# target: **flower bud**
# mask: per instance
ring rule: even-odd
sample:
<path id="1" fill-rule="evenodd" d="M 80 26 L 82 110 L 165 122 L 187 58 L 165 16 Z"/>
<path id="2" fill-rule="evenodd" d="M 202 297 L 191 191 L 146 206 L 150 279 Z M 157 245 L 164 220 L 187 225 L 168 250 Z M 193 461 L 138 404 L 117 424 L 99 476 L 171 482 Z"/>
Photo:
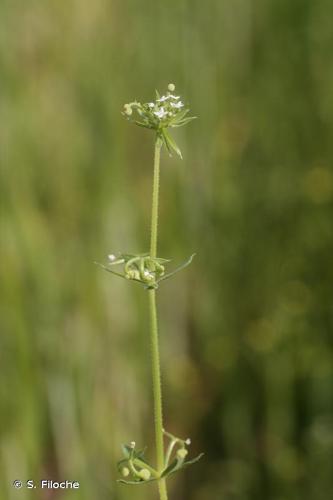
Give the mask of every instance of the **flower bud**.
<path id="1" fill-rule="evenodd" d="M 134 269 L 129 269 L 125 274 L 126 279 L 140 280 L 140 274 L 138 270 Z"/>
<path id="2" fill-rule="evenodd" d="M 146 269 L 143 273 L 143 278 L 142 278 L 145 282 L 150 283 L 154 281 L 155 279 L 154 274 L 150 272 L 147 270 Z"/>
<path id="3" fill-rule="evenodd" d="M 169 83 L 168 85 L 168 89 L 171 93 L 172 92 L 175 90 L 175 85 L 173 83 Z"/>
<path id="4" fill-rule="evenodd" d="M 140 470 L 138 474 L 140 478 L 146 481 L 150 479 L 151 475 L 150 471 L 148 469 L 144 468 Z"/>
<path id="5" fill-rule="evenodd" d="M 178 449 L 177 454 L 178 458 L 183 459 L 187 456 L 188 452 L 185 448 L 180 448 L 182 449 Z"/>
<path id="6" fill-rule="evenodd" d="M 132 115 L 133 112 L 131 106 L 129 104 L 125 104 L 124 107 L 124 113 L 129 116 Z"/>
<path id="7" fill-rule="evenodd" d="M 134 449 L 136 445 L 135 441 L 133 441 L 130 443 L 130 447 L 133 449 Z"/>
<path id="8" fill-rule="evenodd" d="M 130 473 L 129 469 L 127 467 L 123 467 L 121 471 L 121 473 L 123 477 L 127 477 Z"/>

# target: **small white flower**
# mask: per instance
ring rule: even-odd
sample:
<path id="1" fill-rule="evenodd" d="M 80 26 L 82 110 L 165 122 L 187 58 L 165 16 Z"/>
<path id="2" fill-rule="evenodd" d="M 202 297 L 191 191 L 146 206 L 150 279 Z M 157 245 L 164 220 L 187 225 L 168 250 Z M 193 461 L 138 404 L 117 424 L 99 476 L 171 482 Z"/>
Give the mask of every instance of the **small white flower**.
<path id="1" fill-rule="evenodd" d="M 164 102 L 171 99 L 176 100 L 180 99 L 180 96 L 176 96 L 172 94 L 167 94 L 169 95 L 165 95 L 158 99 L 157 98 L 157 102 Z"/>
<path id="2" fill-rule="evenodd" d="M 169 83 L 168 86 L 168 90 L 172 92 L 175 90 L 175 85 L 173 83 Z"/>
<path id="3" fill-rule="evenodd" d="M 169 99 L 170 99 L 170 95 L 168 95 L 164 96 L 166 95 L 162 96 L 161 98 L 157 99 L 157 102 L 163 102 Z"/>
<path id="4" fill-rule="evenodd" d="M 109 253 L 108 258 L 110 262 L 114 262 L 116 260 L 116 256 L 114 254 L 110 254 Z"/>
<path id="5" fill-rule="evenodd" d="M 180 101 L 177 102 L 176 103 L 172 102 L 170 103 L 171 107 L 179 109 L 185 105 Z"/>
<path id="6" fill-rule="evenodd" d="M 161 119 L 162 118 L 167 115 L 167 113 L 162 106 L 159 111 L 155 111 L 154 113 L 157 117 Z"/>
<path id="7" fill-rule="evenodd" d="M 130 447 L 133 449 L 134 449 L 136 445 L 135 441 L 133 441 L 130 443 Z"/>
<path id="8" fill-rule="evenodd" d="M 155 103 L 151 102 L 149 104 L 148 102 L 148 106 L 151 108 L 154 108 L 155 107 Z"/>
<path id="9" fill-rule="evenodd" d="M 146 269 L 143 273 L 145 280 L 151 282 L 154 280 L 154 274 L 152 273 L 147 270 Z"/>

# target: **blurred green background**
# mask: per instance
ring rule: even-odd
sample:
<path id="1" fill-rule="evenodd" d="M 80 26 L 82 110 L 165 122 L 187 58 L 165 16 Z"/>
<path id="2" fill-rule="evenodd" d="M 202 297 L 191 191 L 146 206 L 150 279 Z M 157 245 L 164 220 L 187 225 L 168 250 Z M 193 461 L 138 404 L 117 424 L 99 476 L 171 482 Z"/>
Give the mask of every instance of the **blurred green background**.
<path id="1" fill-rule="evenodd" d="M 123 104 L 136 98 L 145 102 L 172 82 L 199 119 L 175 133 L 185 159 L 163 155 L 161 195 L 159 255 L 180 262 L 196 251 L 197 255 L 191 267 L 160 287 L 159 300 L 166 429 L 192 440 L 191 453 L 205 452 L 204 460 L 169 481 L 170 500 L 326 500 L 333 495 L 333 350 L 332 332 L 333 176 L 333 66 L 332 3 L 327 0 L 222 0 L 216 1 L 60 0 L 2 0 L 0 7 L 0 228 L 1 234 L 0 301 L 0 500 L 107 500 L 156 500 L 155 486 L 118 487 L 115 463 L 121 457 L 120 444 L 134 439 L 140 446 L 148 445 L 148 457 L 153 459 L 153 423 L 148 338 L 147 296 L 142 289 L 105 273 L 92 263 L 118 251 L 141 252 L 148 248 L 153 135 L 126 122 L 120 114 Z M 81 484 L 80 491 L 13 490 L 13 479 L 77 479 Z"/>

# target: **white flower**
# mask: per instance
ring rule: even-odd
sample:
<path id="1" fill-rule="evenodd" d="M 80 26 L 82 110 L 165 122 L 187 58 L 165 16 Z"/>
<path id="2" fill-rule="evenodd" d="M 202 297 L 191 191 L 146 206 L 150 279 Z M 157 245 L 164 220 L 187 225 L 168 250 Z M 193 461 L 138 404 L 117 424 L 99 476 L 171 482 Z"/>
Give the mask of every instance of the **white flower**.
<path id="1" fill-rule="evenodd" d="M 148 106 L 151 108 L 154 108 L 155 107 L 155 103 L 151 102 L 149 104 L 148 102 Z"/>
<path id="2" fill-rule="evenodd" d="M 164 102 L 171 99 L 176 100 L 177 100 L 181 97 L 180 96 L 176 96 L 172 94 L 167 94 L 169 95 L 165 95 L 158 99 L 157 98 L 157 102 Z"/>
<path id="3" fill-rule="evenodd" d="M 154 111 L 154 115 L 155 115 L 159 118 L 161 119 L 162 118 L 167 115 L 167 113 L 164 109 L 163 107 L 158 111 Z"/>
<path id="4" fill-rule="evenodd" d="M 108 258 L 110 262 L 114 262 L 116 260 L 116 256 L 114 254 L 110 254 L 109 256 L 108 254 Z"/>
<path id="5" fill-rule="evenodd" d="M 156 100 L 158 101 L 156 102 L 163 102 L 169 99 L 170 97 L 170 95 L 165 96 L 165 95 L 160 98 Z"/>
<path id="6" fill-rule="evenodd" d="M 144 278 L 147 282 L 152 282 L 154 279 L 154 274 L 150 272 L 147 270 L 146 270 L 143 272 Z"/>
<path id="7" fill-rule="evenodd" d="M 171 107 L 179 109 L 185 105 L 180 101 L 177 102 L 176 103 L 172 102 L 170 103 Z"/>
<path id="8" fill-rule="evenodd" d="M 168 86 L 168 90 L 172 92 L 175 90 L 175 85 L 173 83 L 169 83 Z"/>

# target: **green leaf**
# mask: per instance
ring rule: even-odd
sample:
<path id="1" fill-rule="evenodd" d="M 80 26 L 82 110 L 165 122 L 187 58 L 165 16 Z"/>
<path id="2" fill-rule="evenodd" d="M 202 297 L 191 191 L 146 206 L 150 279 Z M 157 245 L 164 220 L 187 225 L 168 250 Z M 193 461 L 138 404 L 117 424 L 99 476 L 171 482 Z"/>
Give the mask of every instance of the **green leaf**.
<path id="1" fill-rule="evenodd" d="M 146 446 L 145 448 L 134 453 L 134 455 L 133 456 L 135 460 L 136 458 L 147 464 L 149 464 L 148 463 L 144 456 L 146 450 Z"/>
<path id="2" fill-rule="evenodd" d="M 159 258 L 153 258 L 150 260 L 155 261 L 159 263 L 166 263 L 171 262 L 171 259 Z"/>
<path id="3" fill-rule="evenodd" d="M 121 446 L 123 454 L 125 457 L 125 459 L 128 459 L 132 457 L 133 455 L 133 451 L 134 451 L 132 447 L 128 446 L 129 445 L 122 444 Z"/>
<path id="4" fill-rule="evenodd" d="M 199 461 L 204 455 L 204 453 L 200 453 L 198 456 L 191 460 L 185 461 L 183 465 L 184 467 L 190 465 L 191 465 Z"/>
<path id="5" fill-rule="evenodd" d="M 183 460 L 178 458 L 175 458 L 163 472 L 162 471 L 161 477 L 166 477 L 172 473 L 172 472 L 176 472 L 179 468 L 180 469 L 183 464 Z"/>
<path id="6" fill-rule="evenodd" d="M 184 119 L 178 122 L 178 121 L 174 124 L 171 125 L 173 128 L 180 127 L 184 125 L 193 120 L 197 119 L 198 118 L 194 116 L 192 117 L 184 118 Z"/>
<path id="7" fill-rule="evenodd" d="M 183 119 L 189 111 L 189 109 L 185 109 L 183 110 L 178 112 L 170 122 L 171 127 L 173 123 L 176 123 Z"/>
<path id="8" fill-rule="evenodd" d="M 144 455 L 146 451 L 146 447 L 140 450 L 137 450 L 128 445 L 122 443 L 121 447 L 126 460 L 130 459 L 130 458 L 134 460 L 134 459 L 138 458 L 142 461 L 147 463 L 145 459 L 144 460 Z"/>
<path id="9" fill-rule="evenodd" d="M 177 121 L 178 120 L 179 120 L 183 119 L 190 110 L 188 109 L 190 108 L 186 108 L 176 114 Z"/>
<path id="10" fill-rule="evenodd" d="M 113 274 L 122 278 L 126 279 L 126 277 L 122 274 L 117 272 L 110 269 L 104 265 L 98 262 L 94 261 L 94 265 L 95 264 L 99 266 L 104 269 L 104 270 Z"/>
<path id="11" fill-rule="evenodd" d="M 162 140 L 162 141 L 166 148 L 170 156 L 172 156 L 172 149 L 170 144 L 169 143 L 168 138 L 165 134 L 165 129 L 162 129 L 160 132 L 160 136 Z"/>
<path id="12" fill-rule="evenodd" d="M 195 463 L 199 461 L 205 453 L 202 453 L 193 459 L 188 461 L 184 461 L 184 460 L 179 458 L 175 458 L 167 468 L 162 472 L 161 477 L 166 477 L 172 474 L 185 467 Z"/>
<path id="13" fill-rule="evenodd" d="M 165 128 L 162 132 L 165 140 L 165 143 L 169 152 L 171 152 L 171 150 L 174 150 L 179 156 L 182 160 L 182 155 L 181 151 L 178 146 L 170 135 Z"/>
<path id="14" fill-rule="evenodd" d="M 122 274 L 117 272 L 110 269 L 104 265 L 100 263 L 95 261 L 94 263 L 102 268 L 106 271 L 117 276 L 122 278 L 128 281 L 133 281 L 138 283 L 143 284 L 142 281 L 135 278 L 131 278 L 130 280 L 127 279 L 125 275 Z M 111 263 L 110 265 L 112 265 Z"/>
<path id="15" fill-rule="evenodd" d="M 153 128 L 148 122 L 141 122 L 137 120 L 132 120 L 135 124 L 141 127 L 150 129 Z"/>
<path id="16" fill-rule="evenodd" d="M 119 472 L 121 472 L 121 469 L 124 464 L 124 466 L 128 463 L 128 459 L 126 458 L 124 458 L 120 460 L 117 463 L 117 467 Z"/>
<path id="17" fill-rule="evenodd" d="M 182 264 L 176 268 L 171 272 L 165 275 L 158 280 L 158 284 L 161 281 L 168 279 L 183 269 L 190 265 L 193 260 L 193 259 L 196 254 L 195 253 L 191 255 L 189 259 Z"/>
<path id="18" fill-rule="evenodd" d="M 139 480 L 132 480 L 118 479 L 117 482 L 122 483 L 120 484 L 135 485 L 140 485 L 155 481 L 156 481 L 160 478 L 151 478 L 147 480 L 137 479 Z"/>

